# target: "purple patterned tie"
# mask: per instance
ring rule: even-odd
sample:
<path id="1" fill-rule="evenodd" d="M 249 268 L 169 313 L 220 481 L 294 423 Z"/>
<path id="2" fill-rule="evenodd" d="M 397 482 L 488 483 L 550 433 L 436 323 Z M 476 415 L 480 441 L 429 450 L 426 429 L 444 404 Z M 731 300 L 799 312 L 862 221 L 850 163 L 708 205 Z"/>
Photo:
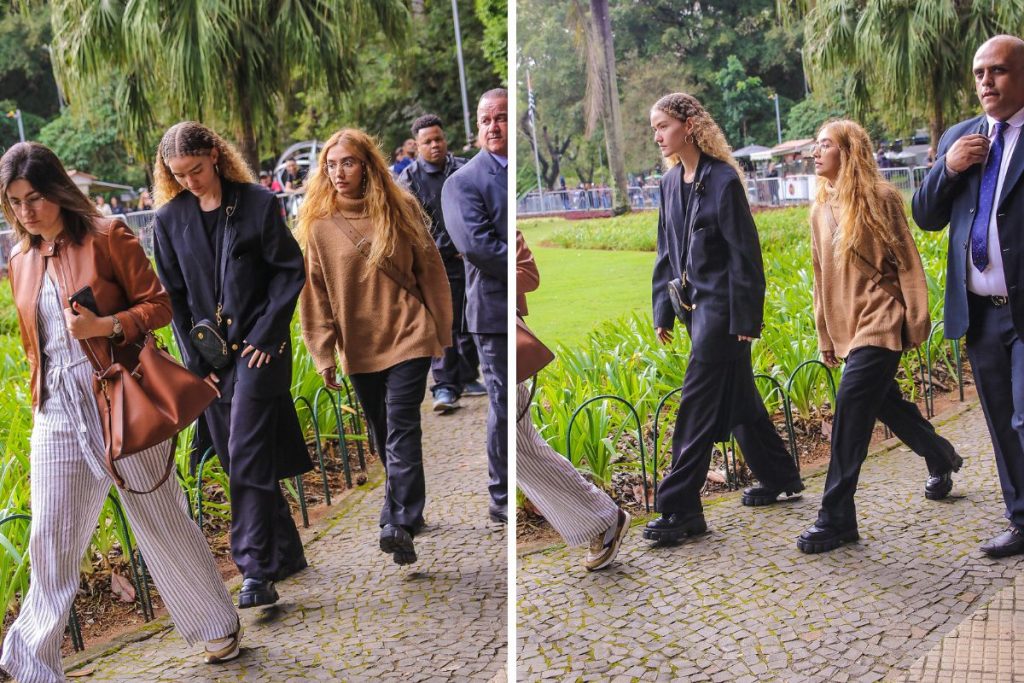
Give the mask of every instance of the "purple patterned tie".
<path id="1" fill-rule="evenodd" d="M 980 271 L 984 271 L 988 264 L 988 232 L 993 205 L 996 199 L 995 195 L 1004 147 L 1003 134 L 1008 124 L 999 120 L 995 125 L 995 139 L 992 143 L 984 170 L 978 196 L 978 204 L 975 218 L 971 230 L 971 253 L 974 266 Z"/>

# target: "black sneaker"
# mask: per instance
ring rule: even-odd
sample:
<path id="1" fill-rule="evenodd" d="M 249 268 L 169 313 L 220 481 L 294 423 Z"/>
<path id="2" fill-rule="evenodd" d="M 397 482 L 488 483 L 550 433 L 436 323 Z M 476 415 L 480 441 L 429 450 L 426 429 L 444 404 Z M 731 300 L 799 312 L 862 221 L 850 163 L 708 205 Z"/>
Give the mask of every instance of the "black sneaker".
<path id="1" fill-rule="evenodd" d="M 238 608 L 243 609 L 273 604 L 279 600 L 279 596 L 276 590 L 274 582 L 270 580 L 259 578 L 245 578 L 242 585 L 238 598 Z"/>
<path id="2" fill-rule="evenodd" d="M 801 534 L 797 541 L 797 546 L 800 551 L 809 554 L 823 553 L 833 550 L 846 543 L 859 540 L 859 535 L 856 528 L 841 531 L 830 527 L 819 527 L 817 523 Z"/>
<path id="3" fill-rule="evenodd" d="M 415 563 L 417 559 L 413 542 L 413 537 L 405 527 L 398 525 L 388 524 L 381 528 L 379 539 L 379 546 L 382 552 L 393 554 L 393 559 L 396 564 L 403 565 Z"/>
<path id="4" fill-rule="evenodd" d="M 707 532 L 707 526 L 703 513 L 674 513 L 667 516 L 663 516 L 648 522 L 643 531 L 643 538 L 665 544 L 677 542 L 686 538 L 703 534 Z"/>

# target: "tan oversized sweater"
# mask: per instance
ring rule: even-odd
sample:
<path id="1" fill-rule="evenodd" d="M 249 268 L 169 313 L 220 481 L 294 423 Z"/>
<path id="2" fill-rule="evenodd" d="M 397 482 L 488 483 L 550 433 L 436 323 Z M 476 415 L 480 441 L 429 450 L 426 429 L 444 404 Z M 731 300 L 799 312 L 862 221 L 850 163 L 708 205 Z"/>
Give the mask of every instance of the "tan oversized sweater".
<path id="1" fill-rule="evenodd" d="M 390 259 L 396 268 L 417 284 L 425 302 L 425 306 L 383 271 L 371 265 L 332 217 L 317 221 L 311 227 L 305 254 L 307 281 L 299 300 L 303 338 L 318 372 L 336 366 L 335 349 L 339 352 L 343 373 L 348 374 L 378 372 L 412 358 L 437 356 L 452 343 L 452 305 L 450 289 L 443 263 L 433 241 L 428 238 L 424 247 L 400 244 Z M 360 234 L 372 241 L 375 230 L 364 210 L 364 200 L 342 200 L 342 213 Z"/>
<path id="2" fill-rule="evenodd" d="M 887 211 L 892 229 L 901 236 L 900 269 L 884 256 L 884 246 L 874 243 L 861 249 L 861 255 L 889 280 L 897 284 L 905 302 L 905 307 L 851 263 L 840 263 L 835 256 L 833 237 L 838 230 L 838 208 L 833 205 L 814 203 L 810 215 L 814 276 L 813 294 L 816 324 L 820 351 L 833 351 L 839 358 L 845 358 L 851 350 L 865 346 L 874 346 L 899 351 L 916 347 L 925 341 L 930 331 L 927 285 L 920 257 L 909 229 L 901 198 L 895 192 L 888 203 Z"/>

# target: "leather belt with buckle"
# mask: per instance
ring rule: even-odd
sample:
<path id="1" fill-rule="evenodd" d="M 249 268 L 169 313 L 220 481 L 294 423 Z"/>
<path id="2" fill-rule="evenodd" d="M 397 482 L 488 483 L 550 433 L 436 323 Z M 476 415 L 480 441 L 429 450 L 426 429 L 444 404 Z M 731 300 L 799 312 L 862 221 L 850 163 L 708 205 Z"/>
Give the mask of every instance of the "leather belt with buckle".
<path id="1" fill-rule="evenodd" d="M 994 295 L 987 297 L 992 305 L 997 308 L 1006 305 L 1008 302 L 1008 296 L 1002 296 Z"/>

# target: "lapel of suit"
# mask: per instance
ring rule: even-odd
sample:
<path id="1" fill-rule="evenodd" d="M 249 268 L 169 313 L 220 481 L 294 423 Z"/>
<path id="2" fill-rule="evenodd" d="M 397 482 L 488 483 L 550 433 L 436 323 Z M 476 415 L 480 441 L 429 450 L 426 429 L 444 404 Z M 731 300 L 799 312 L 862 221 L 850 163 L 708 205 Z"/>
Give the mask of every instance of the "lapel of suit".
<path id="1" fill-rule="evenodd" d="M 489 174 L 495 178 L 495 182 L 503 189 L 507 189 L 507 170 L 495 157 L 485 150 L 480 153 L 485 155 Z"/>
<path id="2" fill-rule="evenodd" d="M 1009 193 L 1015 186 L 1018 182 L 1024 169 L 1024 145 L 1021 145 L 1022 141 L 1019 136 L 1009 163 L 995 208 L 998 209 Z"/>

